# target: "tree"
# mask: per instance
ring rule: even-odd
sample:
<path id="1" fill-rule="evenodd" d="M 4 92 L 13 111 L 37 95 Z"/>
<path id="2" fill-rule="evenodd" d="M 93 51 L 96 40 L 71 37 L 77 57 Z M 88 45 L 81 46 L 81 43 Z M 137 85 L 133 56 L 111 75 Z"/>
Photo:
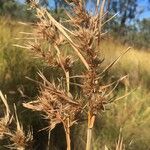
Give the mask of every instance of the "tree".
<path id="1" fill-rule="evenodd" d="M 109 10 L 113 10 L 114 13 L 119 13 L 119 17 L 118 24 L 119 29 L 123 35 L 124 32 L 124 27 L 125 29 L 127 22 L 128 24 L 128 21 L 132 20 L 136 17 L 138 4 L 137 0 L 111 0 L 109 4 Z"/>
<path id="2" fill-rule="evenodd" d="M 15 11 L 17 8 L 17 2 L 14 0 L 6 0 L 8 1 L 4 0 L 0 0 L 0 14 L 5 14 L 13 16 L 15 13 L 14 9 Z"/>

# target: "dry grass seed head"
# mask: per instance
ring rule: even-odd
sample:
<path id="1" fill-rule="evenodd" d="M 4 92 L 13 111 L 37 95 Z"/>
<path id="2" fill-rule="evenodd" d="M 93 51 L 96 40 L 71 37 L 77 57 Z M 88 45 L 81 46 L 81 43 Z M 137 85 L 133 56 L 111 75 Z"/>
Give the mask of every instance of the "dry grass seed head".
<path id="1" fill-rule="evenodd" d="M 88 21 L 90 18 L 90 17 L 84 6 L 85 5 L 83 1 L 79 0 L 72 0 L 72 3 L 70 3 L 71 8 L 72 6 L 72 11 L 74 15 L 74 16 L 72 15 L 71 17 L 69 14 L 70 20 L 70 22 L 74 24 L 72 25 L 78 26 L 82 26 L 80 25 L 86 26 L 88 22 Z"/>
<path id="2" fill-rule="evenodd" d="M 36 111 L 40 111 L 44 113 L 44 115 L 43 113 L 45 119 L 49 120 L 50 124 L 50 129 L 52 130 L 55 126 L 57 124 L 63 122 L 68 118 L 70 119 L 70 125 L 72 125 L 72 124 L 76 119 L 75 117 L 78 112 L 81 111 L 81 107 L 79 103 L 74 101 L 71 96 L 70 98 L 67 93 L 64 91 L 60 89 L 59 89 L 50 83 L 51 82 L 45 81 L 48 82 L 48 85 L 45 85 L 41 87 L 41 93 L 37 101 L 33 102 L 25 103 L 23 105 L 28 108 Z"/>
<path id="3" fill-rule="evenodd" d="M 0 118 L 0 139 L 3 139 L 6 133 L 9 132 L 9 128 L 8 127 L 10 124 L 12 120 L 12 117 L 10 117 L 10 110 L 6 99 L 0 90 L 0 97 L 2 101 L 5 106 L 5 108 L 4 117 Z"/>
<path id="4" fill-rule="evenodd" d="M 7 133 L 10 137 L 10 141 L 13 143 L 7 146 L 7 147 L 11 149 L 25 150 L 25 148 L 29 145 L 27 144 L 31 143 L 32 139 L 33 139 L 32 134 L 29 130 L 28 132 L 25 136 L 25 133 L 23 129 L 23 127 L 20 123 L 18 119 L 17 110 L 16 111 L 16 106 L 14 105 L 15 112 L 16 124 L 16 131 Z"/>

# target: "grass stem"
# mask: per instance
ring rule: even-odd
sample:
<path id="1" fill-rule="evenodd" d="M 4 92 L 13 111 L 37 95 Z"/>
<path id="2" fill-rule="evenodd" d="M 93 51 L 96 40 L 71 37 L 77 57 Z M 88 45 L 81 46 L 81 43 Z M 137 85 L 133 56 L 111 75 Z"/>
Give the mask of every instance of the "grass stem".
<path id="1" fill-rule="evenodd" d="M 88 122 L 87 135 L 86 148 L 86 150 L 91 150 L 91 145 L 92 135 L 92 131 L 95 120 L 95 115 L 91 115 L 90 111 L 89 113 L 88 111 Z"/>
<path id="2" fill-rule="evenodd" d="M 66 125 L 65 123 L 63 124 L 64 126 L 66 138 L 67 148 L 67 150 L 71 150 L 71 145 L 70 132 L 70 124 L 69 126 L 70 122 L 68 117 L 66 120 Z"/>

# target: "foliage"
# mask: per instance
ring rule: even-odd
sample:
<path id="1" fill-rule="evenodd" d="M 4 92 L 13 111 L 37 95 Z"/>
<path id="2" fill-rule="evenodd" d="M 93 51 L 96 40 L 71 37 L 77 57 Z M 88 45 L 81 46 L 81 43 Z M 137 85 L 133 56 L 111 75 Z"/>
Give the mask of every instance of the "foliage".
<path id="1" fill-rule="evenodd" d="M 112 34 L 115 38 L 119 36 L 121 38 L 121 42 L 136 46 L 138 48 L 149 48 L 149 36 L 148 32 L 142 32 L 142 30 L 139 31 L 139 30 L 145 21 L 137 21 L 139 16 L 143 13 L 143 11 L 139 11 L 140 7 L 139 2 L 136 0 L 108 0 L 105 8 L 108 12 L 107 17 L 110 16 L 115 13 L 119 13 L 115 20 L 114 20 L 110 23 L 111 24 L 107 23 L 107 30 L 111 30 Z M 20 19 L 26 21 L 30 21 L 35 22 L 36 18 L 33 11 L 26 9 L 28 8 L 27 6 L 29 5 L 22 4 L 17 1 L 13 0 L 7 0 L 9 1 L 2 0 L 0 3 L 0 14 L 2 15 L 6 15 L 12 17 L 16 19 Z M 60 15 L 65 17 L 65 13 L 64 13 L 62 8 L 64 7 L 67 9 L 69 8 L 65 1 L 63 0 L 40 0 L 40 4 L 49 9 L 59 19 Z M 90 1 L 91 0 L 86 0 L 87 8 L 90 7 L 94 7 L 95 3 L 96 5 L 96 0 Z M 149 24 L 146 23 L 144 28 L 149 28 Z M 26 3 L 29 4 L 31 0 L 26 0 Z M 150 4 L 148 2 L 148 1 L 144 3 Z M 51 5 L 51 4 L 51 3 L 55 5 Z M 144 9 L 147 10 L 147 8 Z M 148 18 L 147 21 L 148 23 Z"/>
<path id="2" fill-rule="evenodd" d="M 149 45 L 150 39 L 150 19 L 144 19 L 141 21 L 139 21 L 139 25 L 136 29 L 136 31 L 132 30 L 128 30 L 130 31 L 125 38 L 124 41 L 128 41 L 128 43 L 133 45 L 139 48 L 144 48 L 148 50 L 150 49 L 150 43 Z"/>
<path id="3" fill-rule="evenodd" d="M 18 39 L 14 39 L 18 37 L 24 37 L 19 32 L 29 30 L 31 29 L 29 28 L 24 27 L 15 21 L 9 20 L 9 18 L 6 19 L 2 17 L 0 19 L 0 26 L 1 30 L 0 39 L 0 72 L 1 72 L 0 76 L 0 80 L 1 90 L 5 91 L 5 92 L 13 98 L 22 96 L 18 93 L 20 92 L 18 91 L 21 87 L 22 91 L 25 87 L 27 93 L 32 95 L 31 91 L 35 91 L 35 88 L 33 88 L 33 83 L 29 82 L 25 77 L 25 76 L 29 76 L 35 78 L 36 76 L 35 74 L 37 66 L 38 63 L 40 68 L 40 63 L 36 61 L 35 60 L 33 64 L 33 59 L 31 59 L 30 55 L 27 54 L 27 52 L 19 48 L 14 47 L 13 44 L 18 43 Z M 28 87 L 27 86 L 27 85 L 32 85 Z"/>

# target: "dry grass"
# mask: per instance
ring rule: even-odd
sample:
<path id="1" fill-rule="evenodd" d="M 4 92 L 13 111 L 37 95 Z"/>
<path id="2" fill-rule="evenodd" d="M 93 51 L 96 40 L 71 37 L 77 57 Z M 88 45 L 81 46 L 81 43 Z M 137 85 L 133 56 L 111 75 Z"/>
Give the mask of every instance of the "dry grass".
<path id="1" fill-rule="evenodd" d="M 149 64 L 149 53 L 147 52 L 131 49 L 133 50 L 126 54 L 127 57 L 123 57 L 120 62 L 119 62 L 109 70 L 112 76 L 121 76 L 125 74 L 129 73 L 130 84 L 129 89 L 132 85 L 131 82 L 135 83 L 134 87 L 135 86 L 140 85 L 139 90 L 133 93 L 131 97 L 126 98 L 122 101 L 115 103 L 115 107 L 111 110 L 106 112 L 106 114 L 102 120 L 105 119 L 106 123 L 104 123 L 104 127 L 95 132 L 98 132 L 96 136 L 98 138 L 94 138 L 94 142 L 91 144 L 94 145 L 95 150 L 100 148 L 102 146 L 106 144 L 110 150 L 110 147 L 114 147 L 115 140 L 119 136 L 116 137 L 114 133 L 119 127 L 123 125 L 123 135 L 126 146 L 126 149 L 140 149 L 144 150 L 148 148 L 149 142 L 149 135 L 147 132 L 149 129 L 149 106 L 149 92 L 146 87 L 145 89 L 145 84 L 149 85 L 148 84 L 149 79 L 150 75 L 148 66 L 146 65 Z M 108 40 L 104 41 L 101 41 L 101 48 L 102 56 L 105 56 L 105 60 L 103 63 L 103 68 L 110 63 L 117 57 L 120 55 L 122 49 L 126 49 L 127 47 L 120 44 L 117 41 Z M 10 33 L 8 29 L 9 27 L 7 23 L 6 23 L 5 27 L 8 27 L 5 29 L 3 25 L 2 29 L 7 31 L 3 36 L 9 36 Z M 83 134 L 78 133 L 77 137 L 80 142 L 82 142 L 81 138 Z M 70 51 L 70 47 L 69 49 L 67 45 L 64 51 Z M 82 70 L 79 66 L 76 70 Z M 60 67 L 57 60 L 56 64 Z M 2 67 L 4 65 L 1 60 Z M 79 75 L 80 78 L 84 75 Z M 120 92 L 122 93 L 117 95 L 121 95 L 124 93 Z M 83 144 L 83 150 L 84 148 L 84 141 Z M 81 145 L 81 143 L 80 143 L 76 145 Z M 6 47 L 9 49 L 11 47 Z M 24 28 L 20 28 L 22 29 L 18 29 L 21 30 Z M 80 130 L 82 130 L 80 127 L 79 125 Z M 112 136 L 112 139 L 109 137 Z M 120 91 L 120 87 L 118 90 Z M 10 38 L 13 36 L 11 35 Z M 14 30 L 15 32 L 15 27 Z M 17 42 L 12 42 L 15 43 Z M 51 64 L 53 63 L 48 63 Z"/>
<path id="2" fill-rule="evenodd" d="M 25 103 L 24 106 L 30 109 L 42 112 L 44 113 L 44 118 L 50 121 L 49 127 L 48 128 L 52 129 L 59 123 L 63 123 L 66 135 L 67 146 L 67 150 L 71 150 L 70 131 L 70 126 L 74 124 L 76 120 L 75 116 L 80 113 L 85 109 L 87 110 L 88 125 L 87 134 L 86 150 L 90 150 L 91 148 L 92 131 L 95 121 L 97 114 L 103 110 L 104 110 L 106 104 L 110 102 L 111 95 L 117 86 L 119 81 L 123 80 L 126 77 L 123 77 L 115 82 L 111 83 L 107 85 L 102 85 L 103 76 L 113 65 L 117 63 L 124 54 L 128 52 L 129 48 L 118 57 L 111 62 L 103 71 L 99 72 L 98 70 L 103 61 L 99 57 L 99 51 L 96 49 L 101 46 L 100 44 L 101 39 L 105 34 L 102 27 L 109 20 L 105 20 L 105 0 L 100 3 L 98 0 L 95 7 L 95 11 L 94 15 L 87 12 L 84 2 L 80 0 L 73 0 L 72 2 L 66 1 L 71 10 L 67 12 L 68 20 L 65 21 L 70 28 L 69 30 L 62 24 L 55 19 L 46 9 L 41 7 L 33 0 L 31 0 L 30 3 L 32 8 L 36 10 L 36 15 L 39 21 L 35 25 L 35 33 L 26 33 L 33 36 L 29 38 L 27 37 L 29 40 L 33 38 L 32 42 L 29 42 L 23 46 L 15 45 L 24 48 L 28 49 L 36 54 L 52 66 L 56 65 L 62 69 L 64 73 L 66 79 L 65 86 L 61 86 L 63 82 L 58 85 L 53 84 L 48 81 L 41 73 L 39 75 L 43 78 L 43 83 L 39 83 L 41 86 L 41 94 L 38 99 L 34 102 Z M 82 77 L 81 84 L 77 84 L 82 88 L 82 101 L 75 102 L 75 98 L 73 98 L 70 92 L 70 72 L 72 68 L 73 60 L 67 56 L 64 58 L 63 52 L 61 47 L 67 44 L 69 44 L 86 69 L 86 71 L 82 70 Z M 46 43 L 46 46 L 45 46 L 41 43 Z M 76 77 L 81 75 L 75 74 Z M 84 101 L 86 104 L 82 105 Z"/>
<path id="3" fill-rule="evenodd" d="M 113 99 L 113 93 L 120 82 L 126 82 L 127 76 L 124 76 L 109 84 L 105 84 L 103 77 L 111 69 L 114 64 L 118 63 L 113 70 L 119 70 L 120 66 L 127 71 L 128 71 L 129 64 L 125 63 L 127 61 L 138 66 L 139 60 L 141 56 L 145 56 L 145 52 L 137 52 L 133 51 L 123 58 L 123 62 L 119 63 L 118 62 L 122 56 L 128 52 L 129 48 L 120 54 L 120 49 L 124 49 L 124 46 L 118 46 L 113 48 L 114 44 L 102 42 L 101 39 L 105 34 L 102 27 L 108 21 L 103 19 L 105 15 L 104 8 L 105 0 L 100 4 L 98 0 L 96 8 L 101 7 L 101 10 L 96 9 L 95 15 L 89 14 L 86 10 L 83 2 L 81 1 L 73 0 L 72 4 L 68 3 L 71 9 L 71 13 L 67 12 L 68 18 L 65 22 L 70 28 L 69 30 L 54 18 L 48 11 L 41 7 L 32 0 L 31 6 L 36 10 L 38 21 L 33 27 L 36 30 L 32 33 L 23 33 L 25 37 L 24 37 L 28 42 L 23 45 L 15 45 L 29 50 L 38 58 L 42 58 L 49 66 L 61 68 L 64 73 L 57 83 L 48 81 L 40 71 L 39 76 L 41 77 L 43 82 L 34 81 L 40 85 L 40 93 L 36 101 L 22 104 L 26 107 L 35 111 L 40 111 L 42 116 L 49 122 L 49 126 L 44 128 L 52 130 L 57 124 L 62 123 L 66 134 L 67 148 L 69 150 L 71 149 L 70 131 L 70 127 L 78 122 L 79 116 L 86 112 L 88 123 L 86 149 L 91 150 L 91 140 L 93 137 L 92 132 L 98 113 L 104 111 L 106 105 L 116 100 L 117 99 Z M 22 149 L 27 146 L 28 141 L 32 140 L 30 134 L 25 135 L 22 125 L 20 125 L 17 115 L 15 115 L 17 127 L 15 132 L 10 132 L 7 127 L 11 121 L 10 116 L 8 118 L 8 109 L 6 109 L 6 115 L 1 120 L 2 138 L 7 130 L 10 140 L 13 144 L 9 148 Z M 80 96 L 73 97 L 74 93 L 71 93 L 70 87 L 71 83 L 70 79 L 78 77 L 81 83 L 73 83 L 81 88 L 82 95 Z M 74 63 L 73 61 L 82 62 L 84 68 L 81 72 L 81 74 L 71 74 Z M 63 49 L 66 45 L 70 45 L 72 51 L 71 56 L 65 55 Z M 122 144 L 123 142 L 122 138 L 119 138 L 116 148 L 118 150 L 124 149 Z M 101 58 L 103 50 L 107 61 L 108 66 Z M 118 120 L 125 120 L 130 113 Z M 118 98 L 117 100 L 125 97 L 129 94 L 127 92 L 126 95 Z M 137 58 L 133 60 L 133 56 L 134 54 Z M 75 60 L 74 54 L 79 59 Z M 147 71 L 147 67 L 142 69 Z M 149 62 L 147 58 L 145 63 Z M 71 15 L 73 11 L 75 15 Z M 115 52 L 111 50 L 115 48 Z M 61 78 L 65 77 L 65 81 Z M 113 71 L 117 73 L 120 71 Z M 103 70 L 100 70 L 102 66 Z"/>
<path id="4" fill-rule="evenodd" d="M 0 92 L 0 98 L 1 98 L 4 105 L 5 105 L 6 109 L 4 112 L 5 113 L 4 117 L 0 119 L 0 136 L 1 140 L 7 138 L 9 139 L 10 143 L 11 143 L 13 144 L 9 144 L 4 147 L 6 147 L 10 149 L 25 150 L 25 148 L 29 146 L 29 145 L 32 140 L 32 135 L 29 131 L 27 135 L 24 133 L 22 125 L 20 125 L 17 114 L 16 110 L 16 106 L 14 105 L 15 110 L 16 122 L 15 120 L 16 125 L 16 129 L 17 130 L 13 131 L 10 129 L 10 125 L 11 125 L 13 121 L 14 123 L 13 116 L 11 118 L 10 114 L 10 110 L 6 99 L 3 95 L 1 91 Z"/>
<path id="5" fill-rule="evenodd" d="M 146 88 L 148 88 L 150 74 L 148 66 L 150 65 L 150 59 L 149 61 L 150 53 L 148 52 L 132 48 L 131 51 L 126 54 L 126 57 L 123 57 L 110 71 L 113 76 L 118 76 L 118 77 L 122 75 L 127 74 L 129 75 L 130 86 L 135 87 L 141 86 L 145 89 Z M 103 67 L 120 55 L 122 49 L 123 49 L 128 46 L 126 46 L 122 45 L 116 41 L 114 40 L 106 40 L 108 41 L 103 41 L 101 46 L 102 52 L 103 57 L 104 55 L 106 61 L 103 63 Z M 109 42 L 109 44 L 106 43 Z M 115 71 L 116 70 L 118 71 Z"/>
<path id="6" fill-rule="evenodd" d="M 6 133 L 9 132 L 9 126 L 12 120 L 10 114 L 10 110 L 7 102 L 5 97 L 3 95 L 1 91 L 0 92 L 0 97 L 2 101 L 5 106 L 4 117 L 0 118 L 0 139 L 3 139 Z"/>

